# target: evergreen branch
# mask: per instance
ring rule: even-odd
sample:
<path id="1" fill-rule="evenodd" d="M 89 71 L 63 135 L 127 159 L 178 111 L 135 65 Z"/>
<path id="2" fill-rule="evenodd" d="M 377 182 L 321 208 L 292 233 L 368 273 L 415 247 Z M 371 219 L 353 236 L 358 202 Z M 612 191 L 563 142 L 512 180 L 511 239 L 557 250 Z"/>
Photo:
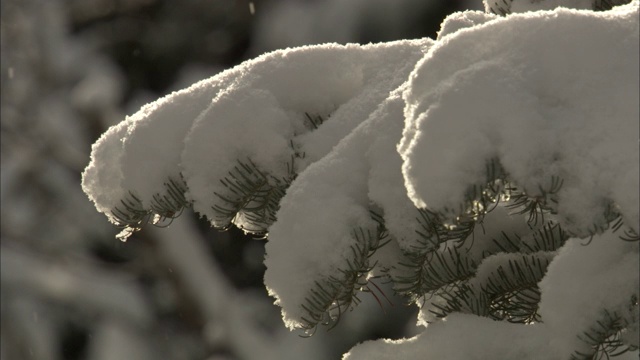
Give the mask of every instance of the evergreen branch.
<path id="1" fill-rule="evenodd" d="M 310 125 L 313 129 L 314 130 L 319 128 L 319 126 L 323 124 L 325 120 L 326 119 L 319 115 L 313 116 L 312 116 L 307 112 L 303 113 L 308 121 L 309 121 Z"/>
<path id="2" fill-rule="evenodd" d="M 304 302 L 301 306 L 307 315 L 300 318 L 304 322 L 302 327 L 308 335 L 312 335 L 318 325 L 324 325 L 329 326 L 329 330 L 336 326 L 344 312 L 351 309 L 361 301 L 356 294 L 366 288 L 367 284 L 366 276 L 376 264 L 371 264 L 370 259 L 374 252 L 386 244 L 387 231 L 380 221 L 382 217 L 372 212 L 372 219 L 378 223 L 377 229 L 373 231 L 359 227 L 353 230 L 351 236 L 355 240 L 354 245 L 350 247 L 351 255 L 346 261 L 346 268 L 336 270 L 336 275 L 332 275 L 321 281 L 314 281 L 315 287 L 309 290 L 310 296 L 306 297 Z"/>
<path id="3" fill-rule="evenodd" d="M 529 224 L 537 225 L 539 221 L 545 223 L 544 216 L 547 213 L 556 213 L 557 199 L 557 195 L 563 185 L 564 180 L 557 176 L 552 176 L 549 186 L 539 185 L 538 191 L 539 195 L 532 196 L 523 190 L 512 185 L 508 187 L 506 194 L 509 200 L 508 208 L 513 210 L 515 214 L 527 215 Z"/>
<path id="4" fill-rule="evenodd" d="M 634 230 L 630 228 L 629 228 L 624 231 L 624 233 L 619 237 L 621 240 L 633 242 L 634 241 L 640 241 L 640 235 Z"/>
<path id="5" fill-rule="evenodd" d="M 437 296 L 444 300 L 443 304 L 435 303 L 432 304 L 433 308 L 428 310 L 438 318 L 443 318 L 453 312 L 461 312 L 485 317 L 489 315 L 488 312 L 489 307 L 487 303 L 487 297 L 482 294 L 478 296 L 467 296 L 472 290 L 466 281 L 454 287 L 454 290 L 444 289 L 438 291 Z"/>
<path id="6" fill-rule="evenodd" d="M 121 206 L 116 206 L 111 210 L 111 214 L 115 220 L 117 226 L 126 228 L 139 229 L 142 225 L 148 221 L 151 211 L 143 208 L 141 200 L 133 193 L 129 191 L 128 196 L 120 200 Z"/>
<path id="7" fill-rule="evenodd" d="M 505 16 L 511 13 L 511 9 L 510 11 L 512 0 L 501 0 L 497 1 L 494 1 L 493 5 L 489 6 L 492 13 L 497 15 L 504 16 Z"/>
<path id="8" fill-rule="evenodd" d="M 418 209 L 419 216 L 417 220 L 421 229 L 416 231 L 418 237 L 416 241 L 418 245 L 413 246 L 411 251 L 404 253 L 405 261 L 398 263 L 410 274 L 393 277 L 396 293 L 409 296 L 416 300 L 426 293 L 441 287 L 433 284 L 445 284 L 451 279 L 460 278 L 456 276 L 442 276 L 430 265 L 437 261 L 442 264 L 449 264 L 437 250 L 446 243 L 463 243 L 473 232 L 475 222 L 471 220 L 466 221 L 455 226 L 449 227 L 445 226 L 438 215 L 426 209 Z M 448 249 L 450 258 L 459 256 L 458 249 Z"/>
<path id="9" fill-rule="evenodd" d="M 421 292 L 426 293 L 431 292 L 449 284 L 466 280 L 474 274 L 477 267 L 476 263 L 456 248 L 445 245 L 445 251 L 440 251 L 434 252 L 431 261 L 423 265 L 423 272 L 424 276 L 421 282 L 422 284 Z"/>
<path id="10" fill-rule="evenodd" d="M 496 207 L 505 191 L 506 177 L 506 172 L 498 160 L 494 158 L 486 162 L 485 167 L 486 178 L 483 184 L 476 184 L 469 187 L 465 195 L 465 201 L 457 212 L 447 209 L 437 213 L 427 209 L 418 209 L 419 215 L 416 219 L 420 227 L 416 232 L 417 236 L 416 243 L 411 250 L 404 253 L 405 260 L 398 264 L 405 269 L 404 274 L 391 277 L 395 284 L 395 291 L 401 295 L 410 296 L 414 302 L 426 293 L 432 292 L 448 283 L 465 279 L 473 274 L 476 265 L 467 256 L 461 256 L 457 249 L 453 250 L 448 246 L 441 249 L 447 253 L 439 253 L 439 249 L 444 245 L 455 245 L 459 249 L 469 238 L 473 242 L 473 234 L 476 224 L 482 223 L 482 218 Z M 450 214 L 455 214 L 455 220 L 452 224 L 446 223 L 443 219 L 450 218 Z M 456 263 L 456 267 L 452 268 L 452 261 Z M 458 269 L 463 272 L 457 274 Z"/>
<path id="11" fill-rule="evenodd" d="M 509 253 L 524 252 L 521 257 L 508 263 L 508 267 L 501 267 L 491 274 L 481 288 L 469 285 L 478 265 L 467 256 L 458 250 L 469 239 L 473 241 L 472 235 L 476 224 L 481 224 L 485 214 L 497 206 L 499 201 L 508 201 L 507 207 L 514 210 L 516 215 L 526 215 L 530 224 L 535 225 L 544 220 L 544 213 L 554 211 L 557 195 L 563 184 L 561 177 L 552 177 L 548 186 L 539 186 L 539 196 L 531 197 L 508 181 L 506 173 L 498 161 L 494 159 L 487 162 L 485 186 L 475 185 L 468 188 L 463 212 L 457 216 L 454 224 L 444 224 L 442 219 L 445 215 L 421 209 L 419 219 L 420 227 L 418 244 L 405 254 L 405 259 L 400 265 L 408 269 L 409 275 L 404 274 L 393 278 L 398 293 L 411 296 L 414 302 L 426 294 L 440 297 L 443 301 L 434 304 L 430 311 L 440 318 L 452 312 L 466 312 L 501 320 L 523 323 L 539 321 L 537 310 L 540 294 L 537 284 L 543 277 L 550 258 L 538 258 L 540 251 L 551 252 L 562 246 L 568 237 L 559 225 L 550 222 L 523 237 L 502 232 L 500 239 L 493 239 L 495 250 L 482 252 L 483 259 L 497 251 Z"/>
<path id="12" fill-rule="evenodd" d="M 598 219 L 599 221 L 595 222 L 585 229 L 575 233 L 572 233 L 572 236 L 583 238 L 600 234 L 610 229 L 620 226 L 618 221 L 621 216 L 616 209 L 616 207 L 613 202 L 609 201 L 606 205 L 605 210 L 602 215 L 602 217 Z"/>
<path id="13" fill-rule="evenodd" d="M 279 208 L 279 203 L 286 190 L 295 177 L 293 160 L 292 156 L 292 163 L 286 165 L 289 171 L 287 176 L 281 179 L 277 178 L 262 171 L 248 158 L 246 162 L 238 160 L 238 164 L 220 181 L 228 190 L 228 194 L 214 193 L 220 201 L 212 206 L 213 211 L 217 214 L 215 220 L 219 227 L 224 229 L 231 223 L 239 224 L 240 228 L 246 232 L 263 235 L 267 233 L 268 228 L 276 219 L 276 214 Z"/>
<path id="14" fill-rule="evenodd" d="M 631 242 L 636 241 L 640 241 L 640 235 L 633 229 L 629 227 L 625 227 L 623 233 L 623 234 L 618 237 L 622 240 Z M 622 216 L 618 216 L 614 221 L 612 221 L 610 226 L 614 233 L 620 231 L 624 226 L 624 222 Z"/>
<path id="15" fill-rule="evenodd" d="M 564 182 L 562 178 L 558 176 L 551 176 L 549 183 L 546 186 L 538 185 L 538 195 L 531 195 L 511 183 L 505 186 L 504 198 L 507 202 L 506 207 L 512 210 L 512 215 L 525 215 L 530 225 L 537 227 L 539 223 L 546 223 L 545 214 L 557 214 L 558 198 L 558 194 L 563 186 Z M 582 238 L 602 233 L 607 230 L 621 226 L 619 222 L 620 215 L 617 211 L 613 203 L 609 202 L 605 207 L 605 210 L 601 218 L 587 228 L 576 233 L 566 234 L 564 230 L 556 229 L 560 232 L 561 236 L 554 236 L 553 239 L 559 240 L 561 244 L 554 244 L 548 243 L 547 246 L 557 247 L 562 245 L 568 236 L 573 236 Z M 629 237 L 633 241 L 633 235 L 628 233 Z M 545 227 L 551 226 L 549 221 Z"/>
<path id="16" fill-rule="evenodd" d="M 592 326 L 581 335 L 577 337 L 584 342 L 588 346 L 588 350 L 576 350 L 570 359 L 608 359 L 613 356 L 618 356 L 630 350 L 636 350 L 637 346 L 626 344 L 621 337 L 621 332 L 627 328 L 629 324 L 628 320 L 616 313 L 604 310 L 601 315 L 600 319 L 596 320 Z"/>
<path id="17" fill-rule="evenodd" d="M 164 185 L 166 189 L 165 194 L 154 194 L 150 207 L 153 212 L 164 218 L 174 218 L 178 216 L 184 208 L 190 205 L 185 196 L 185 194 L 187 187 L 183 179 L 177 181 L 173 179 L 169 179 Z"/>
<path id="18" fill-rule="evenodd" d="M 537 310 L 540 299 L 540 291 L 537 286 L 544 276 L 547 268 L 554 255 L 548 251 L 523 256 L 515 260 L 509 260 L 507 269 L 501 265 L 491 273 L 481 287 L 483 294 L 489 298 L 489 312 L 492 318 L 517 323 L 532 323 L 540 320 Z"/>
<path id="19" fill-rule="evenodd" d="M 592 0 L 592 9 L 595 11 L 606 11 L 610 10 L 614 7 L 620 5 L 629 3 L 632 0 Z M 505 16 L 511 13 L 511 6 L 512 0 L 498 0 L 493 2 L 490 6 L 490 12 L 497 15 Z"/>
<path id="20" fill-rule="evenodd" d="M 501 252 L 509 253 L 516 252 L 520 251 L 521 247 L 521 238 L 517 233 L 512 236 L 507 235 L 504 231 L 501 231 L 501 235 L 500 239 L 492 239 L 492 241 Z"/>
<path id="21" fill-rule="evenodd" d="M 530 233 L 527 237 L 522 239 L 519 251 L 525 253 L 533 253 L 542 251 L 544 252 L 555 251 L 564 245 L 569 236 L 562 228 L 560 225 L 549 221 L 545 226 Z"/>
<path id="22" fill-rule="evenodd" d="M 163 227 L 168 226 L 173 219 L 181 215 L 184 208 L 190 205 L 184 194 L 186 191 L 186 185 L 182 179 L 178 181 L 170 179 L 164 183 L 165 189 L 165 193 L 157 193 L 153 195 L 148 209 L 143 207 L 142 200 L 131 191 L 129 191 L 127 196 L 120 200 L 120 206 L 114 207 L 111 211 L 111 216 L 116 225 L 123 228 L 123 231 L 116 237 L 124 241 L 133 233 L 140 230 L 144 224 L 150 223 L 156 226 Z M 168 224 L 165 220 L 169 220 Z"/>
<path id="23" fill-rule="evenodd" d="M 470 221 L 476 222 L 481 221 L 483 216 L 494 208 L 499 202 L 505 191 L 506 180 L 507 174 L 498 159 L 492 158 L 485 163 L 485 180 L 479 183 L 469 185 L 464 194 L 464 201 L 455 209 L 445 207 L 438 212 L 438 216 L 445 221 L 445 225 L 451 226 Z"/>
<path id="24" fill-rule="evenodd" d="M 453 312 L 463 312 L 491 318 L 495 320 L 504 320 L 515 323 L 532 323 L 540 320 L 537 310 L 540 299 L 540 292 L 537 285 L 544 275 L 551 260 L 550 253 L 538 253 L 523 256 L 517 259 L 509 259 L 506 266 L 499 266 L 485 279 L 470 279 L 459 284 L 454 291 L 440 290 L 437 294 L 444 300 L 443 304 L 433 304 L 434 308 L 431 312 L 438 317 L 442 318 Z"/>

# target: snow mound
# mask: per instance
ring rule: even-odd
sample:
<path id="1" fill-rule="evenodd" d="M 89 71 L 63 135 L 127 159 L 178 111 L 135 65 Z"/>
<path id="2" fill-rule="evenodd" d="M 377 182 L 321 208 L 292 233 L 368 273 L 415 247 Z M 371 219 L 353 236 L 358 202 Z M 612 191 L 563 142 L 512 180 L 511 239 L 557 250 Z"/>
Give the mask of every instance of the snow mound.
<path id="1" fill-rule="evenodd" d="M 638 231 L 638 109 L 638 3 L 607 12 L 580 11 L 560 8 L 552 12 L 533 12 L 508 16 L 453 34 L 438 42 L 417 66 L 404 95 L 407 105 L 405 109 L 406 125 L 399 149 L 404 161 L 403 171 L 409 195 L 416 206 L 441 211 L 458 208 L 465 200 L 465 193 L 469 186 L 486 182 L 485 165 L 492 159 L 498 159 L 512 181 L 532 197 L 543 196 L 555 177 L 563 180 L 563 185 L 556 194 L 558 201 L 557 210 L 566 229 L 577 233 L 608 221 L 602 216 L 612 211 L 623 214 L 626 224 Z"/>
<path id="2" fill-rule="evenodd" d="M 427 332 L 410 340 L 369 342 L 356 347 L 346 358 L 379 358 L 392 353 L 397 358 L 428 357 L 458 359 L 513 358 L 550 359 L 593 350 L 587 339 L 598 331 L 598 324 L 608 323 L 631 349 L 637 349 L 637 243 L 619 240 L 639 233 L 639 73 L 638 1 L 600 13 L 556 6 L 560 2 L 503 2 L 512 8 L 534 10 L 504 17 L 476 12 L 456 13 L 445 20 L 436 41 L 428 39 L 367 45 L 325 44 L 271 52 L 148 105 L 109 130 L 93 145 L 91 162 L 83 174 L 83 190 L 112 222 L 135 229 L 151 216 L 170 217 L 189 204 L 218 229 L 234 224 L 250 233 L 267 235 L 265 285 L 280 307 L 287 327 L 313 330 L 317 324 L 330 324 L 357 301 L 357 291 L 366 290 L 371 276 L 385 276 L 394 282 L 395 290 L 426 302 L 419 321 L 429 324 Z M 489 289 L 500 275 L 505 282 L 516 278 L 532 293 L 522 325 L 508 323 L 511 309 L 490 308 Z M 450 297 L 479 296 L 487 301 L 457 305 Z M 582 1 L 563 1 L 580 8 Z M 470 340 L 460 347 L 459 338 Z M 582 247 L 590 235 L 592 244 Z"/>
<path id="3" fill-rule="evenodd" d="M 326 155 L 337 143 L 367 117 L 389 93 L 403 82 L 430 42 L 429 40 L 415 40 L 363 46 L 328 44 L 272 52 L 242 65 L 242 74 L 236 78 L 234 83 L 226 88 L 196 120 L 187 137 L 182 159 L 183 172 L 195 210 L 204 215 L 217 227 L 226 227 L 232 220 L 237 226 L 249 228 L 253 226 L 241 215 L 232 219 L 223 211 L 217 210 L 215 205 L 225 208 L 235 196 L 227 185 L 219 181 L 234 173 L 239 161 L 249 162 L 270 187 L 286 188 L 293 178 L 310 164 Z"/>

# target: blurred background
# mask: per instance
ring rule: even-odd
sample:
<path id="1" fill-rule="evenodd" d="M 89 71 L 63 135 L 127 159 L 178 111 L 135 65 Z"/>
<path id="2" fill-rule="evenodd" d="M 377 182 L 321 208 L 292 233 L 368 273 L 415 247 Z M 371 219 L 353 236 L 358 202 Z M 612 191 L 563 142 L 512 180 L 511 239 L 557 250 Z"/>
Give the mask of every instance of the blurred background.
<path id="1" fill-rule="evenodd" d="M 97 212 L 80 187 L 81 172 L 88 163 L 92 143 L 108 128 L 138 110 L 144 104 L 266 52 L 287 47 L 328 42 L 365 43 L 436 36 L 441 21 L 447 14 L 464 9 L 482 10 L 481 0 L 58 0 L 1 0 L 1 119 L 0 356 L 1 360 L 222 359 L 338 359 L 355 344 L 368 339 L 412 337 L 418 329 L 414 326 L 417 309 L 392 296 L 392 291 L 379 283 L 386 296 L 362 294 L 362 304 L 345 316 L 334 330 L 319 329 L 311 339 L 284 329 L 279 310 L 262 285 L 264 241 L 243 236 L 236 228 L 222 233 L 210 229 L 207 222 L 187 212 L 165 230 L 148 226 L 123 243 L 114 238 L 119 231 Z"/>

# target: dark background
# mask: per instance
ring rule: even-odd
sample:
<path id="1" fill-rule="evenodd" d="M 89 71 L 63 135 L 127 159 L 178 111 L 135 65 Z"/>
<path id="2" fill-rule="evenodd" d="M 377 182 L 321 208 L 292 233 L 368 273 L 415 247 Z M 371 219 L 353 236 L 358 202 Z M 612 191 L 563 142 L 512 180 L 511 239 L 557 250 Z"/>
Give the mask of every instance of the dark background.
<path id="1" fill-rule="evenodd" d="M 146 103 L 261 54 L 279 48 L 328 42 L 365 43 L 436 36 L 441 21 L 447 14 L 464 9 L 482 9 L 481 1 L 429 0 L 237 1 L 217 0 L 1 0 L 1 242 L 2 266 L 0 354 L 1 359 L 115 359 L 128 357 L 179 359 L 247 359 L 224 325 L 211 330 L 211 319 L 204 321 L 202 304 L 194 300 L 162 251 L 155 229 L 143 229 L 124 244 L 115 239 L 117 229 L 95 210 L 80 188 L 81 172 L 88 163 L 92 143 L 110 126 L 119 122 Z M 311 340 L 288 333 L 262 284 L 264 241 L 248 238 L 235 228 L 222 233 L 210 229 L 206 222 L 187 212 L 180 219 L 196 229 L 211 266 L 212 278 L 224 273 L 224 285 L 217 290 L 245 304 L 246 316 L 254 320 L 246 327 L 266 337 L 274 347 L 291 358 L 337 359 L 358 341 L 383 337 L 396 338 L 415 334 L 415 308 L 403 306 L 403 299 L 384 300 L 365 294 L 363 304 L 330 333 L 321 328 Z M 143 310 L 133 310 L 136 303 L 119 298 L 120 290 L 135 297 Z M 144 326 L 136 327 L 136 313 L 148 316 Z M 122 314 L 131 314 L 127 320 L 120 320 Z M 215 330 L 230 335 L 218 336 Z"/>

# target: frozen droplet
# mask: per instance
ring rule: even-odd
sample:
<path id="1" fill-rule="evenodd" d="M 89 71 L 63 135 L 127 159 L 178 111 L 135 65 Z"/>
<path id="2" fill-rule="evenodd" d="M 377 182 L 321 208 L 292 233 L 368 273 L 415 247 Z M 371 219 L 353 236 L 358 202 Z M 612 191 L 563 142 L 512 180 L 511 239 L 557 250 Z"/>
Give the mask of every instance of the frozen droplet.
<path id="1" fill-rule="evenodd" d="M 121 241 L 124 242 L 126 242 L 129 236 L 131 236 L 135 230 L 134 228 L 129 227 L 125 227 L 121 232 L 116 235 L 116 238 Z"/>

